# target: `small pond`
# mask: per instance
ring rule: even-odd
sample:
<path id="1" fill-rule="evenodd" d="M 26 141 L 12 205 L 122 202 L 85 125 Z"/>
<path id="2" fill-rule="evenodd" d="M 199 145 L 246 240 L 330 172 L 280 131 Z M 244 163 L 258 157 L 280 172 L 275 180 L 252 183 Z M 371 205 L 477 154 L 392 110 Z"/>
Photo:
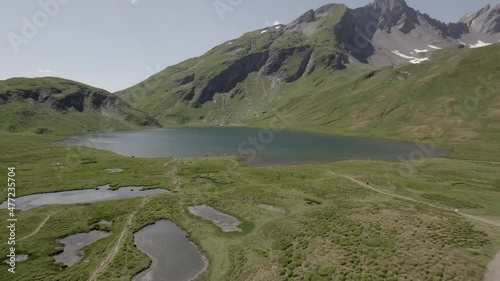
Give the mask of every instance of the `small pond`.
<path id="1" fill-rule="evenodd" d="M 117 190 L 110 190 L 110 186 L 108 185 L 93 189 L 70 191 L 38 194 L 30 195 L 16 198 L 16 209 L 21 210 L 26 210 L 47 205 L 56 204 L 68 204 L 91 203 L 114 200 L 162 194 L 167 192 L 167 190 L 161 189 L 143 190 L 143 187 L 123 187 Z M 0 207 L 0 209 L 7 209 L 7 202 L 5 201 Z"/>
<path id="2" fill-rule="evenodd" d="M 152 262 L 150 267 L 133 278 L 134 281 L 188 281 L 193 279 L 205 271 L 208 265 L 205 259 L 194 244 L 186 239 L 186 235 L 184 231 L 176 225 L 168 221 L 163 220 L 144 228 L 134 234 L 134 242 L 138 249 L 145 253 L 151 258 Z"/>
<path id="3" fill-rule="evenodd" d="M 69 236 L 57 241 L 64 244 L 64 250 L 61 254 L 54 256 L 55 262 L 64 264 L 69 267 L 73 266 L 81 260 L 84 255 L 83 251 L 81 249 L 113 234 L 109 232 L 94 231 L 87 233 L 82 233 Z"/>
<path id="4" fill-rule="evenodd" d="M 237 226 L 242 223 L 236 218 L 232 216 L 222 213 L 211 207 L 206 205 L 200 205 L 202 206 L 189 207 L 189 211 L 194 215 L 200 217 L 205 220 L 209 220 L 213 222 L 213 223 L 221 228 L 223 232 L 243 231 Z"/>

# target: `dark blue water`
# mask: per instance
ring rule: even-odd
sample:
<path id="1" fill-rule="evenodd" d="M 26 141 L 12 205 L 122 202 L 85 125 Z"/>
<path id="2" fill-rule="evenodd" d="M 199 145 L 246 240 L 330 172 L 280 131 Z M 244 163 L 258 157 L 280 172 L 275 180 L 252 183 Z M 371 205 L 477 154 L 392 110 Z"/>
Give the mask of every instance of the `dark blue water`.
<path id="1" fill-rule="evenodd" d="M 257 165 L 279 165 L 329 162 L 353 159 L 358 160 L 373 160 L 398 161 L 402 158 L 407 159 L 412 152 L 421 150 L 416 143 L 397 141 L 362 138 L 344 137 L 297 132 L 285 131 L 280 132 L 255 128 L 179 128 L 175 129 L 163 129 L 125 132 L 78 136 L 60 142 L 65 144 L 90 147 L 115 152 L 122 155 L 148 158 L 163 157 L 188 158 L 209 156 L 240 155 L 246 155 L 247 163 Z M 438 157 L 444 154 L 444 151 L 436 150 L 423 156 L 428 157 Z"/>

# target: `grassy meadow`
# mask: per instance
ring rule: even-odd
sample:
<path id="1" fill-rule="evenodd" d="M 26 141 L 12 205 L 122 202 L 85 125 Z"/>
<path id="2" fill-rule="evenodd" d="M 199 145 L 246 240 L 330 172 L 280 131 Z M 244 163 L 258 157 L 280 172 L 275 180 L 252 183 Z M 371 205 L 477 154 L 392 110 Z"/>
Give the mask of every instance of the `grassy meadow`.
<path id="1" fill-rule="evenodd" d="M 500 247 L 500 227 L 465 217 L 462 213 L 496 221 L 500 219 L 500 162 L 471 160 L 458 153 L 454 158 L 432 159 L 413 163 L 410 171 L 408 163 L 353 161 L 299 166 L 253 167 L 242 165 L 237 158 L 183 159 L 146 159 L 122 157 L 113 153 L 86 148 L 70 147 L 51 143 L 61 137 L 49 136 L 2 134 L 0 144 L 2 148 L 0 178 L 6 183 L 7 167 L 16 166 L 17 196 L 65 190 L 92 189 L 100 185 L 110 184 L 115 188 L 123 186 L 140 186 L 168 189 L 169 193 L 144 199 L 138 198 L 89 204 L 49 206 L 18 212 L 17 254 L 28 254 L 30 259 L 17 265 L 16 274 L 8 275 L 6 265 L 0 265 L 1 279 L 18 280 L 88 280 L 115 245 L 122 231 L 126 227 L 123 240 L 110 264 L 97 276 L 97 280 L 128 280 L 149 266 L 151 260 L 133 245 L 133 232 L 160 219 L 170 220 L 184 229 L 189 239 L 197 244 L 210 263 L 200 280 L 482 280 L 487 265 Z M 84 257 L 77 265 L 67 268 L 54 263 L 52 256 L 60 252 L 63 245 L 55 241 L 71 234 L 90 231 L 94 229 L 112 231 L 113 235 L 84 248 Z M 207 204 L 242 221 L 242 233 L 224 233 L 215 225 L 191 215 L 187 209 L 198 204 Z M 259 203 L 286 209 L 286 214 L 272 212 L 258 207 Z M 382 193 L 364 187 L 356 181 L 367 182 Z M 125 172 L 110 174 L 103 169 L 120 168 Z M 113 222 L 112 226 L 97 225 L 101 218 Z M 2 227 L 0 241 L 7 241 L 7 231 Z M 7 253 L 7 244 L 1 243 L 0 252 Z M 207 182 L 195 182 L 198 177 L 211 179 Z M 0 210 L 0 217 L 7 218 L 7 210 Z M 48 217 L 46 223 L 34 234 L 40 223 Z M 134 216 L 130 225 L 125 225 L 133 212 Z M 7 197 L 4 191 L 0 196 L 3 201 Z"/>
<path id="2" fill-rule="evenodd" d="M 332 70 L 320 69 L 293 83 L 281 84 L 253 72 L 236 86 L 233 94 L 217 94 L 200 108 L 188 102 L 177 102 L 180 95 L 189 95 L 191 77 L 185 71 L 198 65 L 196 58 L 167 69 L 183 80 L 168 80 L 159 73 L 140 85 L 139 93 L 117 93 L 133 105 L 153 114 L 163 126 L 244 126 L 282 128 L 319 133 L 416 141 L 451 150 L 447 158 L 418 160 L 424 150 L 401 156 L 409 162 L 345 161 L 325 164 L 263 167 L 245 166 L 238 158 L 148 159 L 124 157 L 110 152 L 53 144 L 71 133 L 122 129 L 121 125 L 89 111 L 78 114 L 71 110 L 53 116 L 27 102 L 4 104 L 0 116 L 6 117 L 0 130 L 0 181 L 6 183 L 7 167 L 16 167 L 17 196 L 59 191 L 89 189 L 108 184 L 115 188 L 130 186 L 168 189 L 168 193 L 156 196 L 90 204 L 47 206 L 18 213 L 16 254 L 28 254 L 30 259 L 17 265 L 16 274 L 9 275 L 6 264 L 0 265 L 0 280 L 128 280 L 150 266 L 151 260 L 134 246 L 133 233 L 161 219 L 169 220 L 180 226 L 208 260 L 209 267 L 199 280 L 440 280 L 481 281 L 491 260 L 500 248 L 500 150 L 498 139 L 500 103 L 498 76 L 500 63 L 499 45 L 474 50 L 442 50 L 430 62 L 372 71 L 351 66 L 332 75 Z M 95 229 L 113 231 L 111 236 L 84 248 L 83 260 L 68 269 L 54 262 L 53 257 L 64 246 L 56 240 L 69 235 Z M 207 204 L 242 221 L 240 233 L 224 233 L 217 226 L 189 214 L 188 207 Z M 233 43 L 209 51 L 209 65 L 216 65 L 234 48 L 251 42 L 255 52 L 260 52 L 280 31 L 264 35 L 249 33 Z M 7 229 L 2 226 L 0 233 L 0 253 L 8 253 Z M 197 74 L 204 84 L 214 69 L 200 66 Z M 285 214 L 260 208 L 261 203 L 286 210 Z M 162 90 L 154 95 L 140 95 L 155 85 Z M 164 88 L 172 88 L 178 95 L 164 95 Z M 38 129 L 49 123 L 52 129 L 41 134 Z M 98 225 L 101 218 L 113 222 L 111 226 Z M 120 173 L 107 173 L 110 168 L 125 169 Z M 0 195 L 2 201 L 7 198 L 5 184 Z M 8 210 L 0 210 L 0 218 L 7 218 Z M 30 119 L 24 119 L 23 112 L 32 112 Z M 176 89 L 172 83 L 186 84 Z"/>

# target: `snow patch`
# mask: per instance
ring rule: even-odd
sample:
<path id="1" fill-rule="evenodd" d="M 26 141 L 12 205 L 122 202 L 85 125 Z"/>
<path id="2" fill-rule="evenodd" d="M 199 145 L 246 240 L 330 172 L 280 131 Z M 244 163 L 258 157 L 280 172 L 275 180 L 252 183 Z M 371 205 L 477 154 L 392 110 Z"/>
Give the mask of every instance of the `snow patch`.
<path id="1" fill-rule="evenodd" d="M 264 30 L 260 32 L 262 33 L 261 34 L 268 32 L 268 30 Z"/>
<path id="2" fill-rule="evenodd" d="M 473 45 L 474 44 L 469 44 L 469 47 L 472 48 L 479 48 L 487 46 L 492 45 L 492 43 L 486 43 L 480 40 L 475 44 Z"/>
<path id="3" fill-rule="evenodd" d="M 420 64 L 421 62 L 429 60 L 429 58 L 418 58 L 410 56 L 403 54 L 397 50 L 393 50 L 392 53 L 406 59 L 409 59 L 411 64 Z"/>
<path id="4" fill-rule="evenodd" d="M 424 61 L 428 61 L 430 59 L 428 58 L 416 58 L 412 60 L 410 60 L 410 63 L 415 64 L 419 64 Z"/>
<path id="5" fill-rule="evenodd" d="M 280 26 L 276 26 L 275 29 L 280 29 L 282 27 Z"/>
<path id="6" fill-rule="evenodd" d="M 226 44 L 228 45 L 232 45 L 233 42 L 229 42 L 229 43 Z"/>
<path id="7" fill-rule="evenodd" d="M 417 54 L 420 53 L 425 53 L 430 51 L 427 49 L 420 50 L 418 49 L 414 49 L 414 50 Z"/>
<path id="8" fill-rule="evenodd" d="M 442 48 L 436 46 L 430 45 L 428 45 L 430 48 L 438 50 L 441 50 Z"/>
<path id="9" fill-rule="evenodd" d="M 408 56 L 403 54 L 397 50 L 392 50 L 394 51 L 390 51 L 394 54 L 406 59 L 413 59 L 416 57 Z"/>

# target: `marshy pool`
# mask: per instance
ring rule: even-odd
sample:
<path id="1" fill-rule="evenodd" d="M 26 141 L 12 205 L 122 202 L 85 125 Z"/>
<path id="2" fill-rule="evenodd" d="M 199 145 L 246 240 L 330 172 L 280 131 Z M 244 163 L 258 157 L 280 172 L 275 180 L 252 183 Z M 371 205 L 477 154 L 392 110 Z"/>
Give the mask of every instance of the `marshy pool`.
<path id="1" fill-rule="evenodd" d="M 63 264 L 70 267 L 78 263 L 82 259 L 83 255 L 81 249 L 98 241 L 105 238 L 109 237 L 112 233 L 108 232 L 96 231 L 92 231 L 88 233 L 82 233 L 71 235 L 57 241 L 64 244 L 64 248 L 63 252 L 55 256 L 54 257 L 55 262 Z"/>
<path id="2" fill-rule="evenodd" d="M 166 157 L 183 158 L 209 157 L 231 155 L 246 155 L 247 163 L 253 165 L 287 165 L 329 162 L 345 160 L 370 160 L 399 161 L 409 158 L 411 154 L 426 158 L 443 156 L 447 152 L 427 147 L 423 148 L 421 144 L 399 141 L 335 136 L 298 132 L 269 130 L 254 128 L 177 128 L 175 129 L 161 129 L 87 135 L 73 137 L 60 142 L 69 145 L 82 146 L 111 151 L 122 155 L 146 158 Z"/>
<path id="3" fill-rule="evenodd" d="M 186 235 L 184 231 L 176 225 L 166 220 L 156 222 L 154 225 L 147 226 L 134 234 L 134 242 L 138 249 L 145 253 L 151 258 L 152 262 L 150 267 L 133 278 L 133 281 L 168 281 L 172 280 L 183 281 L 193 280 L 197 276 L 205 271 L 208 265 L 205 259 L 194 244 L 186 239 Z"/>
<path id="4" fill-rule="evenodd" d="M 110 186 L 106 185 L 93 189 L 69 191 L 49 193 L 37 194 L 19 197 L 16 200 L 15 204 L 17 210 L 26 210 L 47 205 L 58 204 L 70 204 L 91 203 L 114 200 L 146 196 L 163 194 L 168 191 L 164 189 L 159 189 L 143 190 L 143 187 L 123 187 L 116 190 L 110 190 Z M 0 209 L 7 209 L 7 200 L 0 205 Z"/>
<path id="5" fill-rule="evenodd" d="M 201 218 L 205 220 L 209 220 L 219 227 L 220 227 L 223 232 L 235 232 L 233 231 L 241 232 L 242 230 L 237 226 L 241 224 L 241 221 L 234 217 L 223 213 L 209 206 L 205 205 L 199 205 L 201 206 L 188 207 L 190 213 Z"/>

